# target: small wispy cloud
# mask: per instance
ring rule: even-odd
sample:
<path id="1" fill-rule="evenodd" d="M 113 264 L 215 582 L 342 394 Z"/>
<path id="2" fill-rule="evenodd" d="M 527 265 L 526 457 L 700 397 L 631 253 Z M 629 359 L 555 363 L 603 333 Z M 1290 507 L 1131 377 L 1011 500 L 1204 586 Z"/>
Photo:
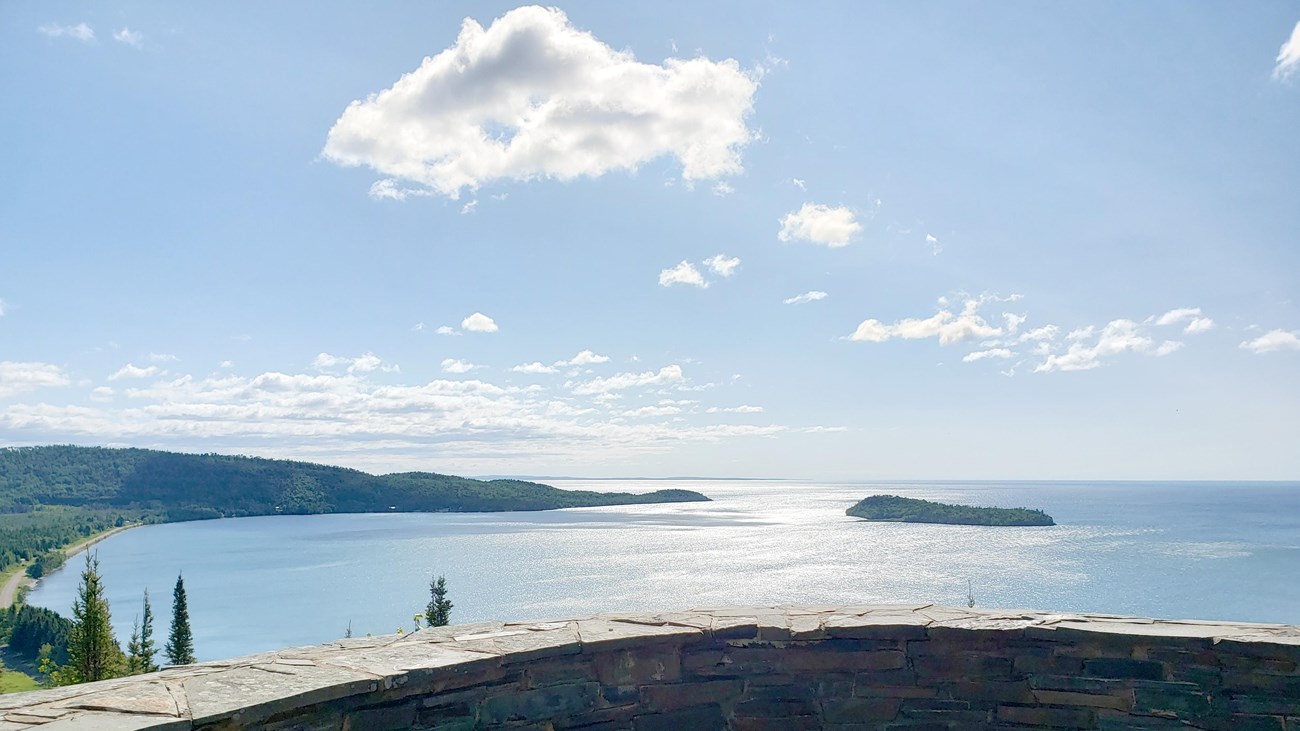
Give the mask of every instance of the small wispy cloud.
<path id="1" fill-rule="evenodd" d="M 444 372 L 455 374 L 463 374 L 480 367 L 480 366 L 464 360 L 448 358 L 441 361 L 441 367 Z"/>
<path id="2" fill-rule="evenodd" d="M 500 329 L 492 318 L 479 312 L 475 312 L 464 319 L 461 324 L 462 329 L 467 331 L 474 332 L 491 333 L 496 332 Z"/>
<path id="3" fill-rule="evenodd" d="M 124 27 L 113 32 L 113 36 L 114 40 L 138 49 L 143 47 L 143 43 L 144 37 L 142 33 L 132 30 L 128 27 Z"/>
<path id="4" fill-rule="evenodd" d="M 829 295 L 823 291 L 814 290 L 798 295 L 784 299 L 783 303 L 787 305 L 797 305 L 820 300 L 825 298 Z"/>
<path id="5" fill-rule="evenodd" d="M 75 25 L 46 24 L 38 27 L 39 32 L 51 38 L 69 38 L 86 43 L 92 43 L 95 39 L 94 29 L 83 22 Z"/>
<path id="6" fill-rule="evenodd" d="M 778 233 L 778 239 L 783 242 L 798 241 L 806 241 L 834 248 L 848 246 L 862 229 L 862 225 L 857 221 L 855 213 L 847 207 L 832 207 L 820 204 L 806 203 L 798 210 L 790 213 L 780 219 L 781 228 Z"/>
<path id="7" fill-rule="evenodd" d="M 1272 75 L 1273 79 L 1280 81 L 1289 81 L 1300 67 L 1300 22 L 1296 23 L 1289 38 L 1280 48 Z"/>
<path id="8" fill-rule="evenodd" d="M 164 372 L 160 367 L 156 366 L 139 367 L 129 363 L 107 377 L 109 381 L 113 381 L 131 378 L 146 378 L 158 375 Z"/>
<path id="9" fill-rule="evenodd" d="M 714 273 L 725 278 L 733 275 L 741 262 L 740 258 L 736 257 L 728 257 L 724 254 L 718 254 L 710 258 L 704 260 L 704 264 Z"/>
<path id="10" fill-rule="evenodd" d="M 662 270 L 659 275 L 658 282 L 660 286 L 669 287 L 675 284 L 681 284 L 704 288 L 709 286 L 698 269 L 690 261 L 684 260 L 674 267 Z"/>
<path id="11" fill-rule="evenodd" d="M 1239 347 L 1257 354 L 1286 350 L 1300 350 L 1300 331 L 1287 331 L 1280 329 L 1274 329 L 1254 339 L 1241 342 Z"/>

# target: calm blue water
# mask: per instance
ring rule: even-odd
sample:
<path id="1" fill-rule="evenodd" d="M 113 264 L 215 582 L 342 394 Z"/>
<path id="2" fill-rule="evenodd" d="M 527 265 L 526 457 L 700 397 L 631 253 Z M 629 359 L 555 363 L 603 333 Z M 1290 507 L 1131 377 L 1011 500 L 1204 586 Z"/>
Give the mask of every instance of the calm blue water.
<path id="1" fill-rule="evenodd" d="M 1300 483 L 878 483 L 562 481 L 558 487 L 638 492 L 670 487 L 699 490 L 715 502 L 495 514 L 386 514 L 266 517 L 151 526 L 120 533 L 96 546 L 119 636 L 126 637 L 146 586 L 152 595 L 160 646 L 170 614 L 171 589 L 178 571 L 184 571 L 199 658 L 214 659 L 341 638 L 350 622 L 354 633 L 392 633 L 424 608 L 430 574 L 446 574 L 457 621 L 561 617 L 598 611 L 667 609 L 740 604 L 924 601 L 964 606 L 969 581 L 978 605 L 1300 624 Z M 866 523 L 843 515 L 857 499 L 880 492 L 971 504 L 1043 508 L 1057 519 L 1056 528 L 1002 528 Z M 31 593 L 29 602 L 69 613 L 82 564 L 78 558 Z"/>

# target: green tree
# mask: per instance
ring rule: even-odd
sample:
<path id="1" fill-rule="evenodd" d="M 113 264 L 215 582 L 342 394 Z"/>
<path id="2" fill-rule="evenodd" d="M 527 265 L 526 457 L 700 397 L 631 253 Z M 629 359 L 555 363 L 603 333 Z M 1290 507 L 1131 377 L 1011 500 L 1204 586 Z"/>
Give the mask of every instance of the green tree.
<path id="1" fill-rule="evenodd" d="M 436 579 L 432 579 L 430 585 L 431 599 L 426 609 L 425 618 L 430 627 L 445 626 L 450 623 L 450 616 L 453 605 L 451 601 L 447 599 L 447 591 L 445 577 L 439 575 Z"/>
<path id="2" fill-rule="evenodd" d="M 132 675 L 153 672 L 159 669 L 154 659 L 157 651 L 153 639 L 153 616 L 147 589 L 144 593 L 143 606 L 143 622 L 137 617 L 127 651 L 127 672 Z"/>
<path id="3" fill-rule="evenodd" d="M 95 681 L 119 676 L 124 672 L 125 659 L 113 635 L 109 605 L 105 597 L 96 554 L 88 553 L 73 608 L 73 624 L 69 635 L 68 662 L 64 668 L 62 682 L 69 684 Z"/>
<path id="4" fill-rule="evenodd" d="M 174 588 L 173 603 L 173 616 L 169 637 L 164 650 L 170 664 L 175 665 L 191 664 L 196 661 L 189 619 L 186 594 L 182 576 L 178 574 L 178 578 Z"/>

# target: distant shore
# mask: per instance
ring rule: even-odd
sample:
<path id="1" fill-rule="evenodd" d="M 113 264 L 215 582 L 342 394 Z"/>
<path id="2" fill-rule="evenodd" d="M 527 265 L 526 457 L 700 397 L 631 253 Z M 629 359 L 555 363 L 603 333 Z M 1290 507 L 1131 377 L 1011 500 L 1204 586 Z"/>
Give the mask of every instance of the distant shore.
<path id="1" fill-rule="evenodd" d="M 11 574 L 0 588 L 0 609 L 5 609 L 13 605 L 21 588 L 26 587 L 34 587 L 39 581 L 27 576 L 26 571 L 31 562 L 27 561 L 17 564 L 17 569 Z M 116 527 L 88 536 L 61 549 L 69 559 L 79 553 L 83 552 L 93 545 L 116 534 L 142 524 L 137 523 Z"/>

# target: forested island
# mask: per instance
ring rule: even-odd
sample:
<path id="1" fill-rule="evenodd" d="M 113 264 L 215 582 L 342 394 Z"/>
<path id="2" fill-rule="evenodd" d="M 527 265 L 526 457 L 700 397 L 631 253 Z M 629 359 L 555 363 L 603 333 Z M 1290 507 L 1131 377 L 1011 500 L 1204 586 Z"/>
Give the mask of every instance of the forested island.
<path id="1" fill-rule="evenodd" d="M 877 522 L 897 522 L 992 526 L 1055 526 L 1054 520 L 1043 511 L 1037 509 L 978 507 L 940 503 L 926 500 L 888 495 L 875 495 L 862 500 L 845 511 L 847 515 Z"/>

